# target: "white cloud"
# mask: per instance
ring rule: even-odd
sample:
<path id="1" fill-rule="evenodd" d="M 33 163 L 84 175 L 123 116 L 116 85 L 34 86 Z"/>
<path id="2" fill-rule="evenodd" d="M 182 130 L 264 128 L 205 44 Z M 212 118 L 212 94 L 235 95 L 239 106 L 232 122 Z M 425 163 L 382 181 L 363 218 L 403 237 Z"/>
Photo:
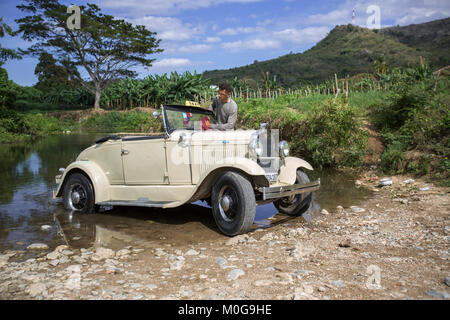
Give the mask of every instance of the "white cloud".
<path id="1" fill-rule="evenodd" d="M 194 45 L 189 45 L 181 46 L 178 50 L 178 52 L 185 53 L 197 53 L 206 52 L 212 49 L 212 45 L 202 44 L 192 44 Z"/>
<path id="2" fill-rule="evenodd" d="M 163 68 L 173 68 L 184 67 L 188 66 L 192 64 L 192 61 L 188 59 L 182 58 L 166 58 L 161 60 L 153 63 L 153 68 L 158 68 L 156 69 Z"/>
<path id="3" fill-rule="evenodd" d="M 348 0 L 336 8 L 326 13 L 310 15 L 305 21 L 308 24 L 326 25 L 331 26 L 352 23 L 352 10 L 355 9 L 356 16 L 355 19 L 355 24 L 364 27 L 368 27 L 368 19 L 373 13 L 367 13 L 368 6 L 375 5 L 380 8 L 381 27 L 385 27 L 389 24 L 407 25 L 413 23 L 421 23 L 450 16 L 450 2 L 447 0 L 433 0 L 429 1 L 419 0 L 386 0 L 382 1 L 372 0 L 364 0 L 352 1 Z"/>
<path id="4" fill-rule="evenodd" d="M 262 1 L 264 0 L 129 0 L 125 1 L 121 0 L 98 0 L 96 1 L 102 8 L 117 9 L 123 10 L 128 12 L 139 13 L 145 12 L 147 14 L 175 14 L 186 10 L 190 10 L 215 6 L 226 3 L 253 3 Z"/>
<path id="5" fill-rule="evenodd" d="M 144 17 L 135 18 L 126 20 L 136 25 L 143 25 L 151 31 L 156 32 L 159 39 L 173 41 L 181 41 L 188 40 L 194 37 L 194 35 L 199 34 L 203 32 L 200 27 L 193 27 L 189 25 L 184 23 L 179 19 L 171 17 L 144 16 Z"/>
<path id="6" fill-rule="evenodd" d="M 227 28 L 217 33 L 220 35 L 229 35 L 227 36 L 242 34 L 248 34 L 262 32 L 264 31 L 264 28 L 260 27 L 239 27 L 235 28 Z"/>
<path id="7" fill-rule="evenodd" d="M 222 43 L 222 48 L 227 49 L 232 51 L 251 50 L 259 50 L 279 48 L 281 47 L 281 42 L 276 40 L 267 39 L 263 39 L 255 38 L 257 39 L 253 39 L 246 41 L 238 40 L 238 41 Z"/>
<path id="8" fill-rule="evenodd" d="M 309 27 L 301 29 L 297 29 L 289 28 L 278 32 L 274 32 L 273 37 L 289 42 L 297 44 L 309 44 L 317 42 L 324 38 L 331 28 L 323 26 L 325 27 Z"/>
<path id="9" fill-rule="evenodd" d="M 208 43 L 216 43 L 221 41 L 221 38 L 219 37 L 207 37 L 205 41 Z"/>

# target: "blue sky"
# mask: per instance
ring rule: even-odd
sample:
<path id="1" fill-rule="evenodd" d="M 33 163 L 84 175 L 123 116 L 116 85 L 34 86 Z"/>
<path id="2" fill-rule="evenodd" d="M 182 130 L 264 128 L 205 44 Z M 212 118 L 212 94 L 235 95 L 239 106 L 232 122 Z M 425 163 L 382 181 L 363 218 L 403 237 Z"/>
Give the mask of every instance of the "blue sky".
<path id="1" fill-rule="evenodd" d="M 380 26 L 407 25 L 414 23 L 421 23 L 450 16 L 450 0 L 400 0 L 392 1 L 359 0 L 329 1 L 320 0 L 310 1 L 286 0 L 103 0 L 73 0 L 69 1 L 61 0 L 65 4 L 83 5 L 87 2 L 96 3 L 104 13 L 128 20 L 132 23 L 145 25 L 149 30 L 157 32 L 157 37 L 162 40 L 160 46 L 165 52 L 151 56 L 156 59 L 151 69 L 138 68 L 139 78 L 151 74 L 191 71 L 202 72 L 206 70 L 225 69 L 251 64 L 255 60 L 261 61 L 278 57 L 293 52 L 302 52 L 312 47 L 337 25 L 352 23 L 352 11 L 355 10 L 355 24 L 365 27 L 373 27 L 375 11 L 369 9 L 374 6 L 379 7 Z M 9 61 L 3 66 L 8 72 L 10 79 L 22 85 L 33 85 L 37 80 L 33 73 L 38 59 L 26 57 L 21 60 Z M 22 1 L 4 0 L 0 3 L 0 14 L 9 25 L 16 28 L 14 20 L 24 15 L 15 7 Z M 2 46 L 9 48 L 26 47 L 31 44 L 21 39 L 8 37 L 0 39 Z"/>

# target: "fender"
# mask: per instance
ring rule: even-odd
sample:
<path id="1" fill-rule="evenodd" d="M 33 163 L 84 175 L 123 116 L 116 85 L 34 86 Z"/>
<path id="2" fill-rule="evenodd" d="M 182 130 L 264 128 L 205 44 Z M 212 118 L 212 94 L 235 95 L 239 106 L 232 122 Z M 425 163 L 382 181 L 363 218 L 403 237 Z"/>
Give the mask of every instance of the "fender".
<path id="1" fill-rule="evenodd" d="M 265 172 L 264 169 L 251 159 L 239 157 L 229 157 L 217 162 L 213 165 L 209 167 L 207 171 L 203 172 L 197 182 L 193 180 L 194 184 L 200 185 L 207 176 L 212 172 L 220 168 L 235 168 L 240 170 L 244 172 L 250 176 L 265 176 Z"/>
<path id="2" fill-rule="evenodd" d="M 217 176 L 224 172 L 230 171 L 230 169 L 235 169 L 243 172 L 254 179 L 255 182 L 262 186 L 269 186 L 269 182 L 265 176 L 265 172 L 263 168 L 259 166 L 256 162 L 247 158 L 243 158 L 239 157 L 233 158 L 230 157 L 216 163 L 212 166 L 208 168 L 208 170 L 202 173 L 200 177 L 194 183 L 197 187 L 186 202 L 192 202 L 202 198 L 208 195 L 213 184 Z"/>
<path id="3" fill-rule="evenodd" d="M 76 161 L 72 163 L 66 168 L 55 193 L 57 197 L 61 197 L 63 191 L 62 187 L 66 181 L 66 177 L 67 177 L 74 171 L 81 171 L 87 175 L 91 181 L 94 189 L 95 199 L 95 203 L 97 203 L 105 201 L 110 200 L 109 191 L 109 183 L 107 178 L 105 174 L 101 168 L 95 162 L 82 160 L 83 161 Z"/>
<path id="4" fill-rule="evenodd" d="M 295 184 L 296 178 L 296 173 L 297 169 L 301 167 L 310 170 L 314 170 L 312 166 L 309 163 L 302 159 L 294 157 L 287 157 L 284 159 L 284 163 L 280 168 L 280 173 L 278 178 L 279 182 L 286 183 L 290 185 L 291 185 Z"/>

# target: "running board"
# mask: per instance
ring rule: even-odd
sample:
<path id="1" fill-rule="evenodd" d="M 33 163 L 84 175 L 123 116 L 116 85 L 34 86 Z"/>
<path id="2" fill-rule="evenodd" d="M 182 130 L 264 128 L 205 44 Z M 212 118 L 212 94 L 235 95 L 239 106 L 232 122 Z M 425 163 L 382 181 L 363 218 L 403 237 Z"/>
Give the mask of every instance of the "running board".
<path id="1" fill-rule="evenodd" d="M 98 203 L 95 205 L 106 206 L 128 206 L 147 207 L 157 207 L 161 208 L 173 203 L 172 201 L 106 201 Z"/>

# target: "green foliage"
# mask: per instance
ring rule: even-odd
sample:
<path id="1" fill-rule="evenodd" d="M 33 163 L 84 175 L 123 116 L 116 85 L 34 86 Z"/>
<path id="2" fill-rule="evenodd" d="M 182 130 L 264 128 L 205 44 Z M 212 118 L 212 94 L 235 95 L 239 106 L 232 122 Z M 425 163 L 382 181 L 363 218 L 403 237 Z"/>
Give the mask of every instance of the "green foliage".
<path id="1" fill-rule="evenodd" d="M 382 156 L 381 168 L 388 173 L 400 173 L 409 172 L 419 175 L 423 175 L 432 171 L 436 172 L 441 165 L 428 156 L 410 157 L 405 156 L 415 150 L 442 158 L 450 154 L 450 116 L 449 112 L 450 98 L 450 81 L 448 77 L 435 78 L 428 65 L 423 62 L 418 67 L 396 71 L 397 84 L 379 107 L 373 107 L 370 114 L 374 122 L 384 138 L 385 150 Z M 448 177 L 450 170 L 441 171 L 441 177 Z"/>
<path id="2" fill-rule="evenodd" d="M 162 123 L 160 119 L 155 119 L 151 113 L 135 111 L 131 112 L 124 112 L 113 111 L 103 114 L 93 116 L 81 123 L 81 127 L 87 131 L 96 132 L 137 132 L 148 133 L 163 132 Z"/>
<path id="3" fill-rule="evenodd" d="M 204 95 L 206 91 L 213 95 L 209 87 L 209 80 L 204 79 L 203 77 L 195 72 L 192 74 L 187 71 L 181 74 L 173 71 L 169 76 L 166 74 L 160 75 L 150 75 L 141 80 L 126 79 L 115 82 L 105 91 L 102 100 L 102 104 L 110 108 L 128 109 L 146 106 L 158 107 L 162 104 L 184 104 L 186 100 L 194 100 L 196 96 Z"/>
<path id="4" fill-rule="evenodd" d="M 56 118 L 43 115 L 39 113 L 29 114 L 22 114 L 12 110 L 10 110 L 2 106 L 0 108 L 0 130 L 1 142 L 4 143 L 20 141 L 31 139 L 52 134 L 59 133 L 63 130 L 63 124 L 59 122 Z"/>
<path id="5" fill-rule="evenodd" d="M 337 166 L 357 166 L 361 164 L 362 157 L 365 153 L 367 142 L 367 133 L 362 129 L 362 125 L 353 109 L 341 99 L 329 99 L 323 103 L 319 104 L 308 118 L 301 131 L 297 141 L 294 141 L 294 145 L 298 145 L 298 148 L 304 150 L 304 156 L 310 158 L 315 165 L 320 167 Z"/>
<path id="6" fill-rule="evenodd" d="M 300 156 L 311 162 L 314 167 L 357 166 L 361 164 L 362 157 L 365 153 L 367 141 L 367 134 L 362 129 L 362 125 L 358 117 L 357 109 L 347 104 L 341 99 L 331 99 L 320 95 L 304 97 L 293 95 L 287 95 L 275 100 L 267 99 L 251 99 L 247 102 L 238 100 L 238 127 L 258 129 L 260 122 L 268 123 L 268 129 L 280 129 L 280 139 L 288 141 L 291 147 L 291 153 L 295 156 Z"/>
<path id="7" fill-rule="evenodd" d="M 405 152 L 408 146 L 398 141 L 393 141 L 392 143 L 388 144 L 386 148 L 381 157 L 381 166 L 384 172 L 392 174 L 399 173 L 403 173 L 404 162 L 405 158 Z"/>
<path id="8" fill-rule="evenodd" d="M 21 59 L 20 55 L 17 51 L 13 49 L 3 48 L 0 43 L 0 66 L 4 64 L 7 60 L 12 59 Z M 10 26 L 3 22 L 3 17 L 0 17 L 0 38 L 2 38 L 7 34 L 11 36 L 13 36 L 13 32 Z"/>

